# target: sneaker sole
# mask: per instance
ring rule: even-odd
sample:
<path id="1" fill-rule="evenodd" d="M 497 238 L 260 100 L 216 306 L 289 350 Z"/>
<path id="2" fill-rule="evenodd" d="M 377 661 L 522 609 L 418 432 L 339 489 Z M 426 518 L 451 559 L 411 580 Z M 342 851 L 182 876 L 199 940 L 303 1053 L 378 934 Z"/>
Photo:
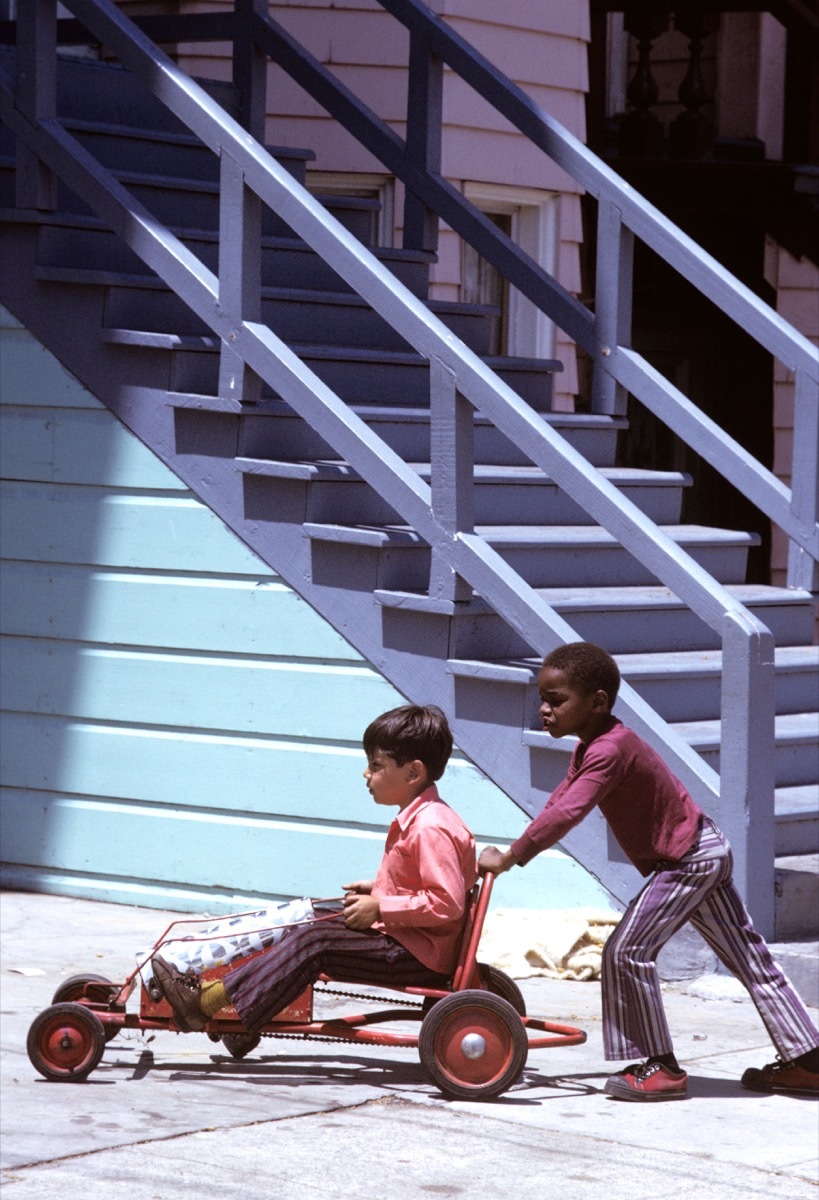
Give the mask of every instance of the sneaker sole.
<path id="1" fill-rule="evenodd" d="M 819 1090 L 791 1088 L 767 1086 L 762 1086 L 746 1083 L 742 1083 L 741 1087 L 759 1094 L 770 1095 L 779 1094 L 805 1096 L 819 1098 Z"/>
<path id="2" fill-rule="evenodd" d="M 687 1090 L 679 1091 L 653 1092 L 641 1092 L 631 1088 L 625 1083 L 620 1084 L 619 1081 L 608 1081 L 604 1087 L 604 1093 L 616 1099 L 632 1102 L 663 1102 L 687 1099 Z"/>

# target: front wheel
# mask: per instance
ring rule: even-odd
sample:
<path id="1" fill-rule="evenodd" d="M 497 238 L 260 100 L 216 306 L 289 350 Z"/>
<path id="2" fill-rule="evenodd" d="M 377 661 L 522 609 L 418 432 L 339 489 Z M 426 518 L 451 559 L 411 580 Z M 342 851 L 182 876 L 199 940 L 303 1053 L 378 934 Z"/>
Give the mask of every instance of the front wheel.
<path id="1" fill-rule="evenodd" d="M 491 1099 L 507 1090 L 520 1076 L 528 1055 L 528 1037 L 519 1015 L 507 1000 L 482 990 L 472 989 L 441 998 L 422 1021 L 418 1044 L 421 1061 L 431 1080 L 450 1099 L 479 1100 Z"/>
<path id="2" fill-rule="evenodd" d="M 122 986 L 112 982 L 104 976 L 92 973 L 82 973 L 67 978 L 57 987 L 52 998 L 52 1004 L 67 1002 L 74 1002 L 87 999 L 96 1003 L 110 1005 Z M 106 1043 L 110 1041 L 120 1033 L 120 1027 L 115 1024 L 107 1025 L 103 1023 Z"/>
<path id="3" fill-rule="evenodd" d="M 27 1040 L 27 1053 L 34 1068 L 48 1080 L 58 1082 L 81 1082 L 94 1070 L 101 1060 L 105 1048 L 106 1038 L 103 1024 L 94 1012 L 76 1003 L 58 1003 L 42 1011 L 31 1024 Z"/>

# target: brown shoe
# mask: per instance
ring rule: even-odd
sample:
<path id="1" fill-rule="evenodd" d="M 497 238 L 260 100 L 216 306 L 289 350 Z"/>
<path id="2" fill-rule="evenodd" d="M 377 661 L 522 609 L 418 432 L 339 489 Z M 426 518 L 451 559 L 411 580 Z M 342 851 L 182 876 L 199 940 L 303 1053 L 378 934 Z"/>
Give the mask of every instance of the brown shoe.
<path id="1" fill-rule="evenodd" d="M 778 1060 L 759 1069 L 751 1067 L 745 1071 L 741 1080 L 742 1086 L 750 1090 L 766 1093 L 782 1092 L 803 1095 L 819 1096 L 819 1073 L 809 1071 L 795 1062 L 785 1062 Z"/>
<path id="2" fill-rule="evenodd" d="M 209 1020 L 199 1006 L 200 986 L 198 978 L 192 974 L 183 974 L 159 955 L 153 955 L 152 962 L 154 975 L 165 998 L 172 1008 L 176 1022 L 183 1031 L 199 1031 L 204 1030 Z"/>

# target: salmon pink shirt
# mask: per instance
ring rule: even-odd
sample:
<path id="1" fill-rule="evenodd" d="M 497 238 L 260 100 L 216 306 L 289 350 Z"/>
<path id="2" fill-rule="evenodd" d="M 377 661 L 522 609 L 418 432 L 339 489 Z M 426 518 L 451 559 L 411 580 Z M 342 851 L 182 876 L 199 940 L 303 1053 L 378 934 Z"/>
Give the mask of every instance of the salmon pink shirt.
<path id="1" fill-rule="evenodd" d="M 474 838 L 456 812 L 440 799 L 437 789 L 433 784 L 396 816 L 389 829 L 383 858 L 373 885 L 372 894 L 379 899 L 381 918 L 372 928 L 389 934 L 431 970 L 450 975 L 455 966 L 466 909 L 466 897 L 478 879 Z"/>

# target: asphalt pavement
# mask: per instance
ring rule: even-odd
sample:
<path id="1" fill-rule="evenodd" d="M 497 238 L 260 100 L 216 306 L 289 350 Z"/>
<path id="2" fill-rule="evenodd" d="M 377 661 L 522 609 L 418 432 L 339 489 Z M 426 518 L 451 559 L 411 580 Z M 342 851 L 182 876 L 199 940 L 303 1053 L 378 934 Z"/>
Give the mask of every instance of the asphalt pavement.
<path id="1" fill-rule="evenodd" d="M 583 1027 L 589 1038 L 584 1045 L 531 1051 L 520 1082 L 497 1100 L 482 1103 L 445 1100 L 428 1079 L 415 1049 L 265 1039 L 247 1059 L 236 1061 L 204 1034 L 122 1032 L 107 1045 L 102 1062 L 85 1083 L 52 1083 L 35 1072 L 25 1051 L 28 1028 L 64 978 L 86 970 L 120 981 L 134 969 L 134 952 L 154 942 L 175 913 L 39 894 L 7 892 L 0 894 L 2 937 L 0 1057 L 0 1178 L 9 1200 L 52 1200 L 101 1194 L 135 1200 L 314 1200 L 418 1200 L 445 1197 L 473 1200 L 511 1195 L 520 1200 L 560 1193 L 576 1200 L 641 1200 L 671 1194 L 730 1200 L 764 1195 L 771 1200 L 817 1200 L 819 1180 L 819 1100 L 748 1092 L 738 1082 L 746 1066 L 760 1066 L 776 1057 L 754 1007 L 734 981 L 718 976 L 666 987 L 666 1003 L 678 1057 L 689 1074 L 689 1098 L 681 1103 L 648 1105 L 618 1102 L 602 1093 L 606 1078 L 617 1066 L 602 1059 L 599 984 L 533 979 L 519 981 L 530 1014 Z M 363 1004 L 344 997 L 318 1001 L 332 1011 L 359 1011 Z"/>

